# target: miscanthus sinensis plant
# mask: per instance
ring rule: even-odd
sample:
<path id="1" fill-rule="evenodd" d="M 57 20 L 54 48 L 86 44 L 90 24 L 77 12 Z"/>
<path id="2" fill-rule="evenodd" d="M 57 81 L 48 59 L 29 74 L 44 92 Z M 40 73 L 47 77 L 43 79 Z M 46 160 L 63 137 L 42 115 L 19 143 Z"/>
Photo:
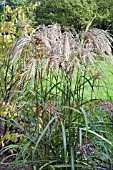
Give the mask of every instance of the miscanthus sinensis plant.
<path id="1" fill-rule="evenodd" d="M 66 30 L 62 31 L 60 26 L 56 25 L 51 26 L 39 26 L 29 35 L 25 33 L 14 41 L 8 53 L 9 61 L 12 66 L 13 64 L 13 71 L 16 73 L 14 78 L 18 80 L 14 90 L 8 93 L 7 103 L 9 104 L 13 103 L 13 111 L 9 110 L 11 112 L 7 124 L 11 124 L 14 131 L 16 127 L 17 133 L 14 133 L 16 137 L 15 143 L 2 148 L 1 152 L 2 154 L 8 150 L 12 150 L 12 156 L 16 161 L 18 163 L 12 162 L 10 168 L 18 166 L 26 168 L 26 166 L 36 169 L 83 169 L 87 169 L 112 168 L 112 160 L 113 156 L 112 152 L 113 146 L 113 142 L 111 136 L 113 133 L 111 129 L 111 116 L 107 115 L 105 110 L 101 111 L 93 101 L 103 100 L 102 95 L 98 92 L 102 87 L 107 94 L 107 86 L 105 81 L 102 76 L 103 75 L 100 63 L 102 62 L 112 64 L 113 60 L 112 51 L 112 45 L 113 39 L 107 31 L 95 28 L 89 29 L 74 36 L 70 31 Z M 5 143 L 8 139 L 5 133 L 2 142 Z M 103 117 L 97 114 L 103 113 Z M 16 149 L 17 153 L 15 155 L 14 153 Z M 100 124 L 100 119 L 102 120 Z M 108 126 L 106 123 L 107 120 Z"/>

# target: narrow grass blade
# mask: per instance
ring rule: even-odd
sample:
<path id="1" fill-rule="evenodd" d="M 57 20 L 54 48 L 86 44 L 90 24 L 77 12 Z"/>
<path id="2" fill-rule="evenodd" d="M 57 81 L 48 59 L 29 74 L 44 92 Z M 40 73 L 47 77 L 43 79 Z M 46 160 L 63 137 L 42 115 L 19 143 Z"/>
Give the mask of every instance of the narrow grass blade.
<path id="1" fill-rule="evenodd" d="M 49 167 L 53 170 L 54 170 L 56 169 L 52 166 L 54 165 L 49 165 Z"/>
<path id="2" fill-rule="evenodd" d="M 47 95 L 51 93 L 52 90 L 60 84 L 62 83 L 60 82 L 58 82 L 58 83 L 51 87 L 47 93 Z"/>
<path id="3" fill-rule="evenodd" d="M 47 163 L 40 167 L 39 170 L 41 170 L 50 164 L 54 162 L 57 162 L 55 161 L 51 161 Z"/>
<path id="4" fill-rule="evenodd" d="M 83 130 L 79 129 L 79 138 L 80 146 L 80 150 L 82 147 L 82 131 Z"/>
<path id="5" fill-rule="evenodd" d="M 82 113 L 80 111 L 72 107 L 68 106 L 62 106 L 62 108 L 64 108 L 72 110 L 78 113 Z"/>
<path id="6" fill-rule="evenodd" d="M 86 136 L 87 138 L 88 126 L 88 121 L 87 116 L 85 111 L 81 106 L 80 109 L 82 112 L 84 116 L 86 129 Z"/>
<path id="7" fill-rule="evenodd" d="M 0 150 L 0 155 L 9 150 L 9 149 L 18 148 L 21 146 L 17 145 L 12 145 L 14 144 L 7 146 Z"/>
<path id="8" fill-rule="evenodd" d="M 113 146 L 113 143 L 102 136 L 97 133 L 93 131 L 88 129 L 88 133 L 89 132 L 100 138 L 104 141 Z M 80 128 L 81 130 L 86 131 L 86 128 Z"/>
<path id="9" fill-rule="evenodd" d="M 67 152 L 66 139 L 65 128 L 62 122 L 61 121 L 62 131 L 63 143 L 64 153 L 65 165 L 67 162 Z"/>
<path id="10" fill-rule="evenodd" d="M 71 149 L 71 170 L 75 170 L 74 163 L 74 151 L 72 145 L 70 149 Z"/>
<path id="11" fill-rule="evenodd" d="M 59 169 L 60 170 L 60 168 L 67 168 L 71 168 L 71 165 L 69 164 L 60 164 L 58 165 L 53 165 L 54 168 L 59 168 Z M 74 167 L 77 168 L 83 168 L 87 170 L 87 169 L 91 167 L 88 165 L 84 165 L 80 163 L 81 164 L 74 164 Z"/>
<path id="12" fill-rule="evenodd" d="M 39 143 L 44 135 L 48 129 L 50 125 L 57 117 L 53 117 L 46 126 L 40 136 L 34 148 L 33 154 L 33 156 L 35 152 Z"/>
<path id="13" fill-rule="evenodd" d="M 10 120 L 15 123 L 12 125 L 15 126 L 18 128 L 22 131 L 24 131 L 24 128 L 17 122 L 13 119 Z"/>
<path id="14" fill-rule="evenodd" d="M 8 156 L 7 156 L 3 159 L 0 161 L 0 164 L 12 164 L 13 162 L 14 164 L 13 159 L 12 160 L 12 162 L 8 163 L 10 162 L 7 163 L 7 160 L 12 158 L 18 156 L 16 155 L 18 154 L 12 154 Z M 6 162 L 5 163 L 5 161 L 6 161 Z"/>
<path id="15" fill-rule="evenodd" d="M 95 135 L 100 138 L 104 141 L 113 146 L 112 142 L 108 140 L 102 136 L 95 132 L 91 130 L 89 130 L 87 131 Z"/>

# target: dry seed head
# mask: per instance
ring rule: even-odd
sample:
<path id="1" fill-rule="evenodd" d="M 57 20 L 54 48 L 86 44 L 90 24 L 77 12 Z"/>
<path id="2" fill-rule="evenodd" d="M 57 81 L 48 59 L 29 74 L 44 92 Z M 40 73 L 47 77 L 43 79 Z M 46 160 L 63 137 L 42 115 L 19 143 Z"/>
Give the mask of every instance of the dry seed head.
<path id="1" fill-rule="evenodd" d="M 113 41 L 113 39 L 108 32 L 105 31 L 97 28 L 90 29 L 86 32 L 83 32 L 74 37 L 71 32 L 68 31 L 62 32 L 60 26 L 56 25 L 49 26 L 47 27 L 43 25 L 44 26 L 38 26 L 36 30 L 32 32 L 30 36 L 26 34 L 16 39 L 13 44 L 10 50 L 9 51 L 9 56 L 12 57 L 12 61 L 14 62 L 18 59 L 24 54 L 22 53 L 26 53 L 25 58 L 25 62 L 27 62 L 27 65 L 31 63 L 27 61 L 29 60 L 34 62 L 31 65 L 31 69 L 30 67 L 25 67 L 31 71 L 31 72 L 30 76 L 33 77 L 34 73 L 33 74 L 34 70 L 33 68 L 35 64 L 34 63 L 37 62 L 41 63 L 39 61 L 40 59 L 42 64 L 43 60 L 45 64 L 45 68 L 51 69 L 55 69 L 58 71 L 62 66 L 62 69 L 66 70 L 67 68 L 68 72 L 72 67 L 82 69 L 82 66 L 89 64 L 87 63 L 94 64 L 96 60 L 97 62 L 99 59 L 98 55 L 102 55 L 100 56 L 105 60 L 111 59 L 111 61 L 113 61 L 112 52 L 111 48 L 112 48 L 111 44 Z M 37 51 L 40 46 L 40 50 L 38 54 Z M 35 62 L 31 58 L 35 58 L 36 60 Z"/>

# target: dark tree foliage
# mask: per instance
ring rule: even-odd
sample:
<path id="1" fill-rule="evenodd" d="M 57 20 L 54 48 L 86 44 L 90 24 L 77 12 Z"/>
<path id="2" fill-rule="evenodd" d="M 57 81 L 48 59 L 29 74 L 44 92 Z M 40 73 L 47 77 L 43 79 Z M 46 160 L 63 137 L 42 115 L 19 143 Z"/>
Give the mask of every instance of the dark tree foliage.
<path id="1" fill-rule="evenodd" d="M 104 29 L 110 29 L 112 32 L 113 28 L 113 0 L 107 0 L 109 1 L 103 0 L 47 0 L 40 0 L 41 4 L 39 8 L 37 8 L 36 13 L 36 20 L 38 23 L 39 24 L 43 24 L 47 25 L 52 24 L 57 22 L 58 23 L 62 26 L 73 28 L 77 31 L 83 30 L 86 28 L 87 24 L 93 20 L 92 25 L 94 27 L 96 27 Z"/>
<path id="2" fill-rule="evenodd" d="M 108 1 L 104 0 L 96 0 L 97 6 L 98 7 L 97 10 L 98 17 L 95 19 L 95 26 L 101 28 L 105 30 L 107 29 L 111 31 L 113 34 L 113 0 L 106 0 Z"/>
<path id="3" fill-rule="evenodd" d="M 78 32 L 85 29 L 87 25 L 91 22 L 93 27 L 101 28 L 102 29 L 106 30 L 106 29 L 111 31 L 113 34 L 113 0 L 65 0 L 15 0 L 5 0 L 7 1 L 0 0 L 0 13 L 2 14 L 4 11 L 4 6 L 7 5 L 12 6 L 10 7 L 15 8 L 19 6 L 26 6 L 30 4 L 34 4 L 34 3 L 38 2 L 42 3 L 38 6 L 36 11 L 33 12 L 33 17 L 34 15 L 36 16 L 35 19 L 36 26 L 44 24 L 45 25 L 50 25 L 55 23 L 59 23 L 60 25 L 64 27 L 68 27 L 72 29 L 74 28 Z"/>
<path id="4" fill-rule="evenodd" d="M 85 28 L 85 27 L 88 23 L 88 22 L 92 20 L 92 19 L 95 15 L 96 9 L 97 9 L 96 4 L 94 1 L 90 0 L 91 1 L 73 0 L 57 0 L 55 1 L 51 0 L 45 1 L 47 0 L 40 0 L 41 4 L 39 8 L 37 8 L 36 13 L 36 17 L 38 24 L 43 24 L 47 25 L 55 23 L 59 23 L 62 26 L 71 27 L 69 28 L 74 28 L 78 31 Z"/>

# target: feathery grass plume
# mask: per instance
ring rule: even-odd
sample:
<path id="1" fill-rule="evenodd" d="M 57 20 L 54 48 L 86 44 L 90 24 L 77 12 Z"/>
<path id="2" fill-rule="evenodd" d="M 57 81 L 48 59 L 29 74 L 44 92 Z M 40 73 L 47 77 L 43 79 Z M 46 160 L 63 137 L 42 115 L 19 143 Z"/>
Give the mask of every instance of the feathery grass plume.
<path id="1" fill-rule="evenodd" d="M 16 39 L 13 44 L 9 51 L 8 55 L 11 57 L 12 57 L 12 62 L 13 62 L 19 57 L 20 57 L 26 44 L 28 45 L 31 41 L 31 37 L 27 34 L 25 32 L 25 34 Z"/>
<path id="2" fill-rule="evenodd" d="M 112 46 L 113 38 L 108 32 L 101 29 L 93 28 L 91 30 L 90 28 L 87 32 L 83 32 L 78 35 L 82 35 L 83 37 L 86 50 L 90 52 L 90 53 L 93 52 L 99 55 L 105 59 L 105 60 L 109 58 L 112 60 L 110 61 L 113 61 L 112 50 Z M 98 56 L 96 58 L 98 61 Z"/>
<path id="3" fill-rule="evenodd" d="M 9 52 L 9 56 L 12 56 L 12 61 L 14 61 L 18 58 L 24 53 L 28 53 L 28 51 L 32 51 L 30 53 L 30 58 L 40 58 L 40 61 L 46 61 L 46 62 L 45 66 L 49 68 L 54 68 L 58 71 L 60 67 L 68 71 L 73 67 L 80 68 L 84 65 L 87 65 L 87 63 L 94 64 L 96 60 L 97 62 L 99 59 L 99 55 L 105 59 L 105 60 L 109 58 L 113 61 L 112 52 L 111 47 L 112 49 L 111 43 L 113 42 L 113 38 L 111 37 L 109 33 L 103 30 L 95 28 L 89 29 L 88 31 L 79 33 L 76 37 L 73 36 L 71 32 L 67 31 L 62 32 L 60 26 L 56 25 L 49 26 L 47 27 L 43 25 L 43 26 L 36 27 L 38 28 L 32 32 L 30 36 L 26 34 L 16 39 L 13 44 L 12 47 Z M 35 69 L 29 68 L 33 71 Z M 34 75 L 33 72 L 32 75 Z M 24 59 L 27 60 L 29 59 Z"/>

